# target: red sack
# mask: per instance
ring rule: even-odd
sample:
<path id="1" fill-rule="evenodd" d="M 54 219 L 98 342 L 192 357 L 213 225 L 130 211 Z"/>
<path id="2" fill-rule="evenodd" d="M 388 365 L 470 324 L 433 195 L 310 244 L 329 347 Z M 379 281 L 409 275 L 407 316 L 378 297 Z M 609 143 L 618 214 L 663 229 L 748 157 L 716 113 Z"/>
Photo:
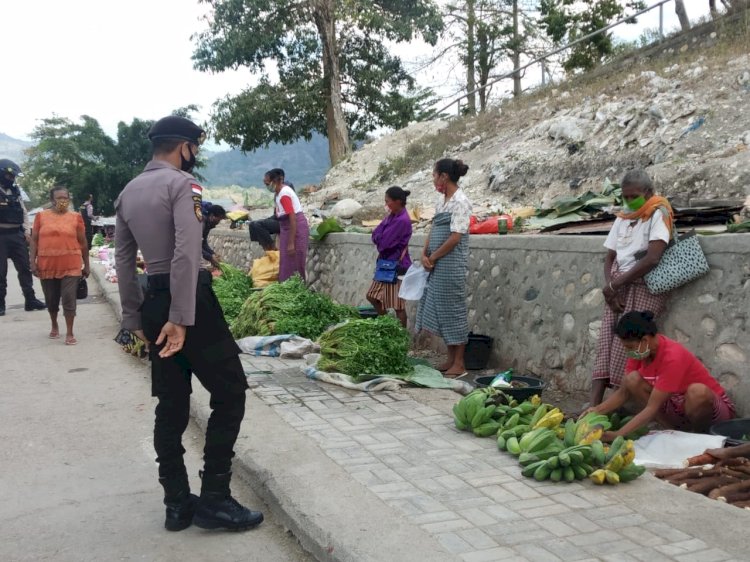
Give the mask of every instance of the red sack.
<path id="1" fill-rule="evenodd" d="M 470 228 L 469 230 L 470 234 L 498 234 L 498 219 L 505 219 L 507 222 L 507 230 L 510 231 L 513 229 L 513 221 L 511 215 L 503 214 L 498 216 L 492 216 L 479 222 L 474 215 L 470 216 Z"/>

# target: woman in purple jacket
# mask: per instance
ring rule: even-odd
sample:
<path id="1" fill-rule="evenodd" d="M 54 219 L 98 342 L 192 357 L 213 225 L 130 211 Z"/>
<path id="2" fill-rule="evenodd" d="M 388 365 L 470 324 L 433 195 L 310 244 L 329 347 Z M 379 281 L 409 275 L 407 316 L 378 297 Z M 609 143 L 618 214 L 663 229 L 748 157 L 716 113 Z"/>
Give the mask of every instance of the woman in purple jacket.
<path id="1" fill-rule="evenodd" d="M 400 276 L 410 267 L 411 261 L 408 251 L 408 246 L 412 233 L 411 221 L 406 208 L 407 197 L 411 192 L 395 185 L 387 190 L 385 196 L 385 204 L 389 213 L 372 233 L 372 240 L 378 251 L 378 259 L 393 260 L 398 260 L 397 270 Z M 383 315 L 390 309 L 394 309 L 399 320 L 406 328 L 407 320 L 405 308 L 405 301 L 398 296 L 401 283 L 399 278 L 395 283 L 388 283 L 373 281 L 367 294 L 367 299 L 375 308 L 379 315 Z"/>

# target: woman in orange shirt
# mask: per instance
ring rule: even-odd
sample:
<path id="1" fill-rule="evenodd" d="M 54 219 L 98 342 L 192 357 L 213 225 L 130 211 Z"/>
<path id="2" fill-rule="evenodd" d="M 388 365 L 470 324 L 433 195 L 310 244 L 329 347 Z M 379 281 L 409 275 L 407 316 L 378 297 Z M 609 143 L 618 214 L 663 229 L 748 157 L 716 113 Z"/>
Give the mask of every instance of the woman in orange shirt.
<path id="1" fill-rule="evenodd" d="M 34 221 L 30 249 L 31 270 L 34 275 L 40 278 L 51 320 L 51 329 L 49 337 L 53 339 L 59 338 L 58 313 L 61 299 L 67 329 L 65 341 L 65 345 L 75 345 L 77 342 L 73 332 L 74 319 L 76 314 L 76 293 L 81 276 L 89 277 L 89 259 L 83 220 L 79 213 L 69 212 L 70 200 L 68 189 L 62 186 L 54 186 L 50 192 L 52 208 L 37 214 Z"/>

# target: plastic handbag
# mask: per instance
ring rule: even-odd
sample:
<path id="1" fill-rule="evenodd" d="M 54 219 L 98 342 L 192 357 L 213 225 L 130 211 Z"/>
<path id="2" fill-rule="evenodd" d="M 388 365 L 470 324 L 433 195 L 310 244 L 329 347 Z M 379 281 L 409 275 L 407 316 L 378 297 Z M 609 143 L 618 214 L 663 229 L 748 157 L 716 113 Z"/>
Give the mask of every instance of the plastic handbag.
<path id="1" fill-rule="evenodd" d="M 373 280 L 377 282 L 392 284 L 396 283 L 398 279 L 398 275 L 402 273 L 400 265 L 399 265 L 404 258 L 408 249 L 408 246 L 403 250 L 399 259 L 397 260 L 393 260 L 377 259 L 375 272 Z"/>
<path id="2" fill-rule="evenodd" d="M 375 280 L 373 281 L 391 284 L 396 283 L 398 275 L 397 269 L 398 265 L 398 260 L 392 260 L 378 259 L 376 262 L 376 267 L 373 279 Z"/>
<path id="3" fill-rule="evenodd" d="M 675 229 L 672 243 L 665 250 L 657 266 L 644 276 L 644 281 L 649 291 L 654 294 L 660 294 L 668 292 L 686 284 L 708 273 L 710 268 L 699 242 L 698 238 L 694 230 L 678 239 Z"/>
<path id="4" fill-rule="evenodd" d="M 424 269 L 420 263 L 415 262 L 408 269 L 402 280 L 399 292 L 399 298 L 410 301 L 417 301 L 421 299 L 430 273 Z"/>
<path id="5" fill-rule="evenodd" d="M 86 279 L 82 276 L 79 280 L 77 288 L 76 297 L 79 300 L 87 298 L 88 294 L 88 287 Z"/>

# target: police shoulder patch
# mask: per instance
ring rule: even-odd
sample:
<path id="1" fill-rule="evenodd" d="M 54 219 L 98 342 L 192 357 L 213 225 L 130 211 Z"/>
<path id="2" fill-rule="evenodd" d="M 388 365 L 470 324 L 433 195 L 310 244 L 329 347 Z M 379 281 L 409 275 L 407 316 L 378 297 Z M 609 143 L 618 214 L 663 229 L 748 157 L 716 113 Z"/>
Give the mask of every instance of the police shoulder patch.
<path id="1" fill-rule="evenodd" d="M 202 194 L 203 188 L 199 185 L 195 183 L 191 183 L 192 199 L 194 203 L 194 211 L 196 218 L 199 222 L 203 222 L 202 207 Z"/>

